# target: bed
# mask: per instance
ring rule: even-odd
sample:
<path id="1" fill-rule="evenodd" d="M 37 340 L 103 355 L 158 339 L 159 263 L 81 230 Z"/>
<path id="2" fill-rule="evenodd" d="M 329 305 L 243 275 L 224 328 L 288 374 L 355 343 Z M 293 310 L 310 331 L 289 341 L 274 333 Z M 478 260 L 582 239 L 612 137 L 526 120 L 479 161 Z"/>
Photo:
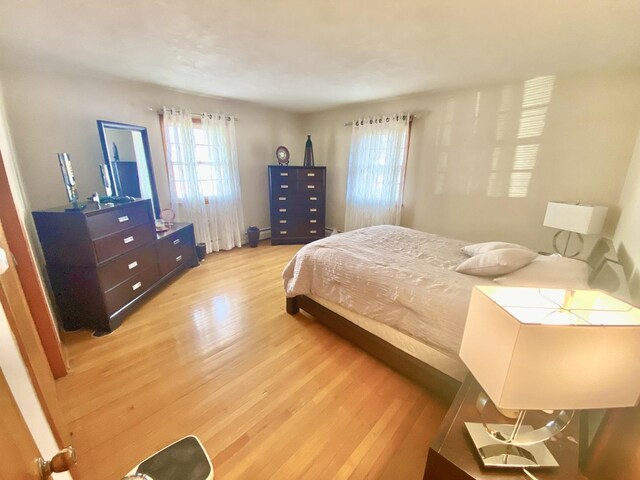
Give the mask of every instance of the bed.
<path id="1" fill-rule="evenodd" d="M 458 355 L 471 291 L 474 285 L 491 284 L 496 281 L 504 285 L 526 286 L 526 275 L 475 276 L 456 272 L 456 267 L 470 257 L 461 251 L 469 243 L 401 227 L 385 225 L 367 228 L 332 236 L 306 245 L 292 258 L 283 273 L 288 313 L 295 314 L 301 309 L 376 357 L 423 385 L 447 397 L 453 396 L 467 372 Z M 612 259 L 611 247 L 599 245 L 588 259 L 595 272 L 607 258 Z M 539 282 L 541 268 L 549 269 L 549 262 L 555 262 L 555 257 L 540 256 L 524 272 L 531 271 Z M 586 263 L 560 258 L 557 262 L 577 262 L 584 267 L 584 278 L 571 278 L 573 288 L 587 287 L 589 268 Z"/>

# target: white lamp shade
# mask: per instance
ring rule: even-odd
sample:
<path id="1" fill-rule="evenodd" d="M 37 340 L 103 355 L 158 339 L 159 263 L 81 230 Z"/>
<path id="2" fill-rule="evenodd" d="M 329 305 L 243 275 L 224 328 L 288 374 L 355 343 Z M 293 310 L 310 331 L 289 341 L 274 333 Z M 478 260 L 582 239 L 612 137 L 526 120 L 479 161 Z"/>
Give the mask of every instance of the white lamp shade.
<path id="1" fill-rule="evenodd" d="M 548 202 L 547 208 L 543 224 L 545 226 L 582 234 L 598 234 L 602 231 L 607 214 L 608 208 L 603 206 L 589 205 L 582 205 L 559 202 Z"/>
<path id="2" fill-rule="evenodd" d="M 520 288 L 480 286 L 474 287 L 461 346 L 460 357 L 497 407 L 518 410 L 563 409 L 591 409 L 635 406 L 640 396 L 640 313 L 638 309 L 598 291 L 569 291 L 554 289 Z"/>

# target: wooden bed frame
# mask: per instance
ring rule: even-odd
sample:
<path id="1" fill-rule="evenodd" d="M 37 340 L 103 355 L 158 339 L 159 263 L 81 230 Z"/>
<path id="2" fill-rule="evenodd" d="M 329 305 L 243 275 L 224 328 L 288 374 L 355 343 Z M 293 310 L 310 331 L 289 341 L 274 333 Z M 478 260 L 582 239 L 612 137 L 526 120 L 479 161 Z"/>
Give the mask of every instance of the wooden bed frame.
<path id="1" fill-rule="evenodd" d="M 286 299 L 286 311 L 292 315 L 297 314 L 301 309 L 313 316 L 316 320 L 359 347 L 366 352 L 427 389 L 447 400 L 452 401 L 460 387 L 461 383 L 429 365 L 415 358 L 373 334 L 369 332 L 303 294 L 295 297 Z"/>

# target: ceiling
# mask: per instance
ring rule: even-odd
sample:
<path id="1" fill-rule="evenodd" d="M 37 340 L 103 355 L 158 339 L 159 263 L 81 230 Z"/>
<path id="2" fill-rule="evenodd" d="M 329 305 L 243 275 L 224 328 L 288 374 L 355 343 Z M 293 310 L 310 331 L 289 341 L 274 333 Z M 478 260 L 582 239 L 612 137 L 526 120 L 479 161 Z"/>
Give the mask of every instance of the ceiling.
<path id="1" fill-rule="evenodd" d="M 168 0 L 121 0 L 99 1 L 73 0 L 3 0 L 0 4 L 0 66 L 70 71 L 147 82 L 195 93 L 246 100 L 298 112 L 310 112 L 345 104 L 425 91 L 491 83 L 542 75 L 603 70 L 634 70 L 640 68 L 640 1 L 636 0 L 482 0 Z"/>

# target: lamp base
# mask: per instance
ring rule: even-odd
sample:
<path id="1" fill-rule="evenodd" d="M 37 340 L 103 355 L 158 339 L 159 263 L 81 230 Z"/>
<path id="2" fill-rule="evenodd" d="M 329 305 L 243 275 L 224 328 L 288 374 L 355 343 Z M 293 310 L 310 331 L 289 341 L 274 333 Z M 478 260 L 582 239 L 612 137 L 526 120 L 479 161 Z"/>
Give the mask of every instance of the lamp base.
<path id="1" fill-rule="evenodd" d="M 554 235 L 552 244 L 555 252 L 560 254 L 565 257 L 569 258 L 573 258 L 577 256 L 581 253 L 584 246 L 584 239 L 582 235 L 578 233 L 575 234 L 578 240 L 578 245 L 575 252 L 569 255 L 567 252 L 571 238 L 574 232 L 562 230 L 560 230 Z M 558 240 L 562 234 L 566 234 L 566 239 L 563 251 L 561 252 L 558 246 Z"/>
<path id="2" fill-rule="evenodd" d="M 543 442 L 525 446 L 510 445 L 498 443 L 490 436 L 482 423 L 475 423 L 465 422 L 466 427 L 482 461 L 485 467 L 515 468 L 558 467 L 559 465 L 551 453 Z M 489 424 L 490 428 L 501 432 L 505 437 L 509 437 L 513 429 L 513 425 Z M 533 427 L 529 425 L 524 425 L 519 428 L 521 433 L 533 431 Z"/>

